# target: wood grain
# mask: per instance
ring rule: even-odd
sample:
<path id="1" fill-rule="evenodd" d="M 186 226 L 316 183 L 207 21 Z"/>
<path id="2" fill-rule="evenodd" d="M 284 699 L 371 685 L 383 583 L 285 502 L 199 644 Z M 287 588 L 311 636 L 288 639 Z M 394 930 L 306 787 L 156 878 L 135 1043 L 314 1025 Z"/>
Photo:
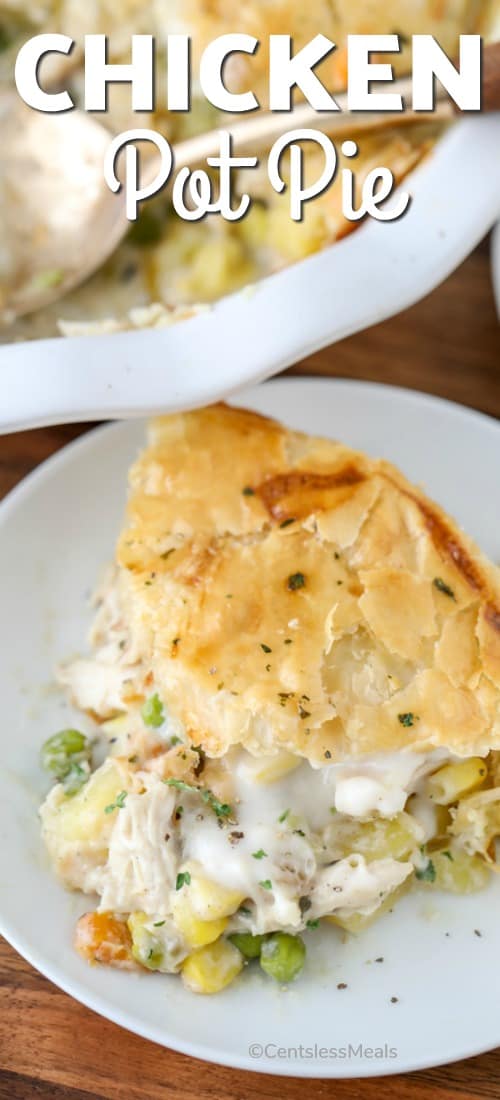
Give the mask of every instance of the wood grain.
<path id="1" fill-rule="evenodd" d="M 163 1049 L 127 1033 L 76 1003 L 37 973 L 5 943 L 0 943 L 0 1100 L 244 1100 L 304 1100 L 424 1100 L 500 1098 L 500 1050 L 481 1057 L 431 1071 L 372 1080 L 339 1081 L 284 1079 L 241 1072 L 206 1064 Z M 500 417 L 500 332 L 491 290 L 486 242 L 452 278 L 430 297 L 403 315 L 326 350 L 295 367 L 293 372 L 371 379 L 403 385 L 448 397 Z M 0 439 L 0 497 L 47 457 L 88 428 L 84 424 L 24 433 Z"/>
<path id="2" fill-rule="evenodd" d="M 484 50 L 483 55 L 483 76 L 482 107 L 483 111 L 495 111 L 500 110 L 500 43 L 490 43 Z"/>

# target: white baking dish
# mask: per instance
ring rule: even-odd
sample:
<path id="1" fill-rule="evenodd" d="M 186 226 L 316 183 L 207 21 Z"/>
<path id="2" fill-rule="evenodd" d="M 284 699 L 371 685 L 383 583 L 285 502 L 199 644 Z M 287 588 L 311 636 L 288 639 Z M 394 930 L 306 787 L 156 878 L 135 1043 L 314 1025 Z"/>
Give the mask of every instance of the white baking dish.
<path id="1" fill-rule="evenodd" d="M 166 329 L 40 341 L 0 348 L 0 430 L 74 420 L 143 416 L 159 410 L 171 411 L 212 401 L 272 375 L 314 351 L 398 313 L 429 293 L 458 266 L 500 216 L 500 114 L 462 119 L 442 139 L 432 154 L 403 185 L 414 196 L 409 210 L 398 222 L 386 223 L 366 222 L 358 231 L 321 252 L 224 300 L 200 315 Z"/>

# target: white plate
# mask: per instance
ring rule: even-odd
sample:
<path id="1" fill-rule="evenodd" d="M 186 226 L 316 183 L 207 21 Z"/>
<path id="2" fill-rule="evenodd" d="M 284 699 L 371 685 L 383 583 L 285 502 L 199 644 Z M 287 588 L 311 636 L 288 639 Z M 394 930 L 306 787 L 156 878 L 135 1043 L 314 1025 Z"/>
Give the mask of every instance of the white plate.
<path id="1" fill-rule="evenodd" d="M 414 197 L 408 212 L 395 223 L 366 222 L 354 233 L 317 254 L 223 300 L 199 316 L 164 329 L 17 344 L 0 348 L 1 397 L 0 402 L 0 431 L 50 423 L 150 415 L 160 409 L 172 411 L 214 401 L 268 377 L 318 349 L 400 312 L 430 292 L 462 262 L 500 216 L 500 114 L 465 118 L 452 127 L 433 152 L 403 184 Z"/>
<path id="2" fill-rule="evenodd" d="M 38 768 L 38 748 L 45 737 L 67 723 L 71 713 L 49 686 L 54 663 L 81 647 L 89 614 L 84 601 L 103 563 L 110 557 L 122 515 L 127 468 L 143 438 L 144 427 L 137 423 L 103 428 L 64 450 L 20 486 L 0 508 L 0 696 L 2 700 L 0 806 L 0 911 L 3 934 L 29 961 L 63 989 L 99 1013 L 152 1040 L 199 1057 L 239 1067 L 275 1073 L 327 1077 L 364 1076 L 422 1068 L 478 1053 L 499 1044 L 498 989 L 494 961 L 500 954 L 500 883 L 497 879 L 487 891 L 466 899 L 423 892 L 406 897 L 397 908 L 360 938 L 343 943 L 334 931 L 308 933 L 308 962 L 302 978 L 286 993 L 253 970 L 223 994 L 211 999 L 191 995 L 175 977 L 128 974 L 87 966 L 71 949 L 74 920 L 90 903 L 65 893 L 51 875 L 39 841 L 37 806 L 47 785 Z M 391 388 L 350 382 L 289 380 L 274 382 L 244 395 L 241 400 L 294 426 L 339 437 L 374 454 L 394 459 L 411 478 L 421 482 L 455 515 L 495 560 L 500 560 L 500 527 L 497 513 L 500 428 L 496 422 L 449 403 Z M 385 1050 L 383 1056 L 370 1056 L 366 1048 Z M 337 1053 L 321 1054 L 320 1048 L 337 1048 Z M 346 1057 L 340 1051 L 350 1044 L 353 1049 Z"/>

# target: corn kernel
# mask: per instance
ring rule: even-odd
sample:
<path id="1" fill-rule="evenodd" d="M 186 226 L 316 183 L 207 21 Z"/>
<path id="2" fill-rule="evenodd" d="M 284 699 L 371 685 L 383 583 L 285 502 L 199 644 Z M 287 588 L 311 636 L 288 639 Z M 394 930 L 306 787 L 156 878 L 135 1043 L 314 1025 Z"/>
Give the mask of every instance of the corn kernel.
<path id="1" fill-rule="evenodd" d="M 483 785 L 487 775 L 487 769 L 485 761 L 479 757 L 474 757 L 454 764 L 446 765 L 429 778 L 427 782 L 427 790 L 430 797 L 437 803 L 443 805 L 448 805 L 469 794 Z"/>
<path id="2" fill-rule="evenodd" d="M 228 922 L 228 917 L 211 920 L 201 920 L 193 910 L 190 899 L 190 889 L 184 889 L 174 898 L 173 909 L 173 919 L 177 928 L 184 938 L 189 947 L 202 947 L 215 941 L 223 934 Z"/>
<path id="3" fill-rule="evenodd" d="M 190 873 L 190 884 L 183 889 L 189 892 L 189 903 L 194 916 L 203 921 L 213 921 L 228 917 L 236 911 L 244 899 L 244 895 L 239 891 L 229 889 L 204 877 L 200 872 L 198 865 L 194 863 L 188 863 L 181 869 Z"/>
<path id="4" fill-rule="evenodd" d="M 184 983 L 191 991 L 204 994 L 212 994 L 220 991 L 231 983 L 242 969 L 244 962 L 242 954 L 230 943 L 224 939 L 220 939 L 215 943 L 205 946 L 192 953 L 184 962 L 182 968 L 182 975 Z"/>

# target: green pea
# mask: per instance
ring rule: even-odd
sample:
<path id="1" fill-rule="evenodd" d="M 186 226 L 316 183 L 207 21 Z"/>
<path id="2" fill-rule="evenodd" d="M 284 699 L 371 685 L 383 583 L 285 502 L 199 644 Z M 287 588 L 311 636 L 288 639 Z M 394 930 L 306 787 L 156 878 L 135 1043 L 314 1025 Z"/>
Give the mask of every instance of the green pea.
<path id="1" fill-rule="evenodd" d="M 163 705 L 157 693 L 156 693 L 145 701 L 141 709 L 141 713 L 142 719 L 145 725 L 154 728 L 158 728 L 163 725 L 165 718 Z"/>
<path id="2" fill-rule="evenodd" d="M 44 742 L 41 752 L 41 761 L 43 769 L 52 773 L 57 779 L 62 780 L 68 776 L 74 765 L 88 760 L 90 755 L 90 748 L 87 738 L 79 731 L 72 729 L 66 729 L 54 735 Z"/>
<path id="3" fill-rule="evenodd" d="M 247 959 L 259 958 L 262 944 L 265 938 L 263 935 L 253 935 L 248 932 L 236 933 L 230 934 L 228 938 Z"/>
<path id="4" fill-rule="evenodd" d="M 280 983 L 288 983 L 298 976 L 303 967 L 306 953 L 304 942 L 300 937 L 282 932 L 278 932 L 270 935 L 262 944 L 260 958 L 260 964 L 264 971 Z"/>

